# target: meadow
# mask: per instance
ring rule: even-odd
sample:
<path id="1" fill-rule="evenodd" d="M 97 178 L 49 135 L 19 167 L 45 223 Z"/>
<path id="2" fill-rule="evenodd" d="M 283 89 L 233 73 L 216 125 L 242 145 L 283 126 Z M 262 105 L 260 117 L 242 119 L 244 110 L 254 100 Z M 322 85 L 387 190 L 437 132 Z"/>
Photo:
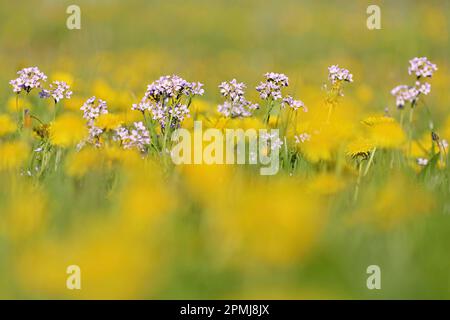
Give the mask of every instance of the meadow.
<path id="1" fill-rule="evenodd" d="M 382 30 L 367 30 L 365 1 L 227 1 L 223 0 L 161 1 L 77 1 L 81 9 L 81 30 L 66 29 L 68 1 L 1 2 L 0 6 L 0 299 L 449 299 L 450 295 L 450 181 L 448 146 L 450 140 L 449 3 L 444 1 L 380 1 Z M 174 134 L 179 128 L 195 134 L 194 122 L 200 120 L 204 129 L 278 130 L 279 135 L 267 137 L 258 157 L 276 156 L 279 169 L 274 175 L 261 175 L 259 165 L 194 163 L 177 164 L 173 160 Z M 367 287 L 368 267 L 376 265 L 381 273 L 381 289 Z M 67 287 L 73 265 L 81 271 L 81 290 Z M 199 141 L 205 151 L 209 141 Z"/>

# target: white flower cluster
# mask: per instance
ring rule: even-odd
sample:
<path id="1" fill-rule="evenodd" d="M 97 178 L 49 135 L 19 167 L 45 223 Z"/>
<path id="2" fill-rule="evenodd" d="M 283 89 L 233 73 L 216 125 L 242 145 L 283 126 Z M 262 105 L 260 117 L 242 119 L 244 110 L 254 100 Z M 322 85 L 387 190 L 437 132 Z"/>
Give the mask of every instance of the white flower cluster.
<path id="1" fill-rule="evenodd" d="M 95 96 L 93 96 L 86 101 L 80 109 L 81 110 L 83 111 L 83 118 L 91 122 L 96 119 L 102 114 L 106 114 L 108 113 L 108 109 L 106 101 L 99 99 L 97 100 Z"/>
<path id="2" fill-rule="evenodd" d="M 418 79 L 422 77 L 432 77 L 433 73 L 438 70 L 437 66 L 429 61 L 428 58 L 424 57 L 415 57 L 409 61 L 410 66 L 408 68 L 408 73 L 411 75 L 415 75 Z"/>
<path id="3" fill-rule="evenodd" d="M 262 100 L 266 100 L 270 98 L 277 100 L 282 99 L 282 95 L 281 90 L 284 87 L 289 87 L 289 80 L 287 76 L 283 74 L 279 73 L 270 72 L 265 74 L 265 82 L 261 82 L 256 88 L 259 93 Z"/>
<path id="4" fill-rule="evenodd" d="M 240 83 L 235 79 L 228 82 L 222 82 L 219 86 L 220 92 L 222 96 L 226 98 L 226 101 L 222 104 L 218 106 L 218 111 L 226 117 L 236 118 L 237 117 L 247 117 L 251 116 L 253 111 L 259 108 L 259 104 L 254 104 L 247 100 L 244 96 L 246 87 L 244 83 L 240 82 Z"/>
<path id="5" fill-rule="evenodd" d="M 116 129 L 116 135 L 113 139 L 120 141 L 124 149 L 138 148 L 140 151 L 144 152 L 146 148 L 151 142 L 150 138 L 150 134 L 148 130 L 142 122 L 135 122 L 132 128 L 129 129 L 123 126 Z"/>
<path id="6" fill-rule="evenodd" d="M 276 151 L 280 149 L 282 147 L 283 143 L 283 141 L 279 138 L 278 134 L 274 134 L 266 133 L 260 137 L 262 142 L 268 144 L 270 143 L 270 148 L 272 151 Z"/>
<path id="7" fill-rule="evenodd" d="M 296 111 L 301 108 L 305 112 L 309 111 L 303 102 L 299 100 L 295 100 L 292 96 L 286 96 L 283 100 L 281 106 L 282 108 L 289 107 Z"/>
<path id="8" fill-rule="evenodd" d="M 98 99 L 94 96 L 86 101 L 80 109 L 83 111 L 83 118 L 87 120 L 87 124 L 89 131 L 89 136 L 87 141 L 96 145 L 99 145 L 98 138 L 103 132 L 102 129 L 95 126 L 95 120 L 102 114 L 108 114 L 108 109 L 106 101 Z"/>
<path id="9" fill-rule="evenodd" d="M 47 76 L 42 72 L 40 71 L 38 67 L 29 67 L 21 70 L 16 73 L 20 76 L 18 78 L 14 79 L 9 82 L 12 87 L 15 93 L 19 93 L 25 90 L 28 94 L 33 88 L 41 88 L 41 84 L 47 80 Z"/>
<path id="10" fill-rule="evenodd" d="M 343 81 L 348 82 L 353 82 L 353 75 L 347 69 L 343 68 L 341 68 L 337 65 L 333 65 L 329 67 L 328 66 L 329 75 L 328 77 L 332 84 Z"/>
<path id="11" fill-rule="evenodd" d="M 40 93 L 40 97 L 43 98 L 48 98 L 52 97 L 56 103 L 65 98 L 70 99 L 72 95 L 72 91 L 71 91 L 69 86 L 66 82 L 62 81 L 55 81 L 51 84 L 50 85 L 50 89 L 43 89 Z"/>
<path id="12" fill-rule="evenodd" d="M 406 103 L 411 103 L 412 106 L 416 104 L 419 99 L 420 95 L 428 95 L 431 91 L 431 84 L 427 82 L 422 82 L 421 79 L 426 78 L 430 78 L 437 69 L 436 65 L 432 63 L 425 57 L 417 58 L 417 57 L 410 60 L 409 63 L 408 74 L 416 76 L 416 80 L 414 86 L 400 85 L 391 90 L 391 94 L 395 97 L 396 101 L 396 106 L 400 109 L 404 108 Z"/>
<path id="13" fill-rule="evenodd" d="M 178 128 L 185 117 L 189 117 L 189 105 L 192 98 L 197 95 L 203 95 L 204 91 L 203 84 L 196 82 L 191 83 L 175 75 L 172 76 L 163 76 L 148 86 L 145 94 L 140 103 L 132 105 L 132 110 L 138 110 L 142 112 L 149 111 L 153 120 L 158 121 L 163 130 L 167 124 L 174 128 Z"/>

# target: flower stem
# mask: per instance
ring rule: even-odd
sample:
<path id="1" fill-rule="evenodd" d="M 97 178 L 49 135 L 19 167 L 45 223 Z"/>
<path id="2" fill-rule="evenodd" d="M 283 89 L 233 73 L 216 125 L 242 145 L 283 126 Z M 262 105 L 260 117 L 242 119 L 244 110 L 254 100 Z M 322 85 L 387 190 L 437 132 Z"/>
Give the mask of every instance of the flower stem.
<path id="1" fill-rule="evenodd" d="M 374 156 L 377 148 L 375 146 L 372 151 L 368 162 L 364 172 L 363 176 L 366 176 L 367 175 L 371 165 L 373 162 Z"/>

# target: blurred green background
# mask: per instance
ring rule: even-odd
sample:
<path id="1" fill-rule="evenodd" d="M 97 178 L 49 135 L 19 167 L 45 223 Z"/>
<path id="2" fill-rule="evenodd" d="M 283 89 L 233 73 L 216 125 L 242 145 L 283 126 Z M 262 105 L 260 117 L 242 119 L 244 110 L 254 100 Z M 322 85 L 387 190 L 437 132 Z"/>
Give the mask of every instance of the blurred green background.
<path id="1" fill-rule="evenodd" d="M 66 9 L 73 1 L 48 0 L 44 1 L 26 1 L 17 2 L 4 1 L 0 4 L 1 90 L 8 90 L 7 82 L 21 66 L 38 65 L 44 70 L 70 71 L 76 75 L 79 89 L 88 81 L 106 76 L 112 84 L 121 88 L 142 92 L 146 84 L 163 74 L 179 74 L 185 78 L 205 82 L 207 99 L 217 100 L 217 83 L 236 77 L 254 87 L 266 71 L 284 72 L 290 76 L 293 90 L 302 91 L 302 85 L 321 86 L 326 80 L 327 66 L 337 63 L 350 69 L 355 75 L 356 83 L 364 83 L 376 92 L 370 107 L 382 109 L 394 100 L 388 95 L 391 88 L 407 80 L 407 61 L 414 56 L 426 56 L 439 65 L 441 78 L 448 75 L 450 2 L 446 1 L 306 1 L 294 0 L 272 1 L 243 0 L 131 1 L 105 0 L 77 1 L 82 13 L 82 29 L 70 31 L 66 27 Z M 381 7 L 382 29 L 371 31 L 366 28 L 366 9 L 372 3 Z M 434 94 L 441 104 L 449 103 L 448 93 Z"/>

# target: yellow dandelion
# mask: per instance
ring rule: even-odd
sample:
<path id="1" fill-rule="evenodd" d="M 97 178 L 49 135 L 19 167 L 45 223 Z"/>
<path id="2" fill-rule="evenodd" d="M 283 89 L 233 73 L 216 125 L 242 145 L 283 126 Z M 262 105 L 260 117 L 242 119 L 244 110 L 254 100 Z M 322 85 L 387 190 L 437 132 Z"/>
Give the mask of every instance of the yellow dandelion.
<path id="1" fill-rule="evenodd" d="M 94 95 L 102 99 L 107 99 L 107 98 L 111 101 L 117 101 L 117 92 L 107 83 L 103 80 L 99 79 L 94 82 L 93 87 L 93 95 Z"/>
<path id="2" fill-rule="evenodd" d="M 329 195 L 337 193 L 341 191 L 345 188 L 346 184 L 345 179 L 334 174 L 328 173 L 323 173 L 314 177 L 308 184 L 308 189 L 314 194 L 325 195 Z"/>
<path id="3" fill-rule="evenodd" d="M 81 150 L 70 155 L 69 156 L 66 163 L 66 173 L 70 176 L 74 177 L 79 178 L 83 177 L 88 171 L 97 169 L 101 164 L 101 159 L 99 159 L 99 152 L 92 148 L 86 147 Z"/>
<path id="4" fill-rule="evenodd" d="M 435 203 L 433 195 L 421 186 L 403 175 L 394 172 L 383 187 L 371 190 L 365 197 L 366 205 L 360 207 L 359 211 L 355 215 L 353 222 L 363 222 L 372 224 L 378 228 L 387 230 L 397 226 L 403 225 L 407 221 L 412 220 L 420 216 L 430 213 L 434 207 Z"/>
<path id="5" fill-rule="evenodd" d="M 64 102 L 64 108 L 71 111 L 80 112 L 80 109 L 83 104 L 83 103 L 87 100 L 76 96 L 72 96 L 71 99 L 65 99 Z"/>
<path id="6" fill-rule="evenodd" d="M 73 114 L 68 113 L 61 116 L 56 119 L 54 123 L 52 123 L 49 130 L 51 143 L 58 146 L 63 147 L 69 147 L 75 145 L 84 139 L 88 135 L 88 131 L 86 126 L 84 120 L 77 116 Z"/>
<path id="7" fill-rule="evenodd" d="M 190 107 L 192 114 L 203 113 L 208 111 L 209 110 L 213 109 L 212 105 L 206 101 L 197 99 L 197 100 L 194 101 Z"/>
<path id="8" fill-rule="evenodd" d="M 16 169 L 22 165 L 28 157 L 29 148 L 27 144 L 21 141 L 15 141 L 13 142 L 7 142 L 0 145 L 0 170 L 11 170 Z"/>
<path id="9" fill-rule="evenodd" d="M 54 72 L 51 76 L 51 81 L 62 81 L 66 82 L 69 86 L 72 86 L 74 82 L 74 79 L 72 75 L 68 73 L 64 72 Z"/>
<path id="10" fill-rule="evenodd" d="M 361 156 L 361 157 L 366 158 L 368 157 L 371 151 L 373 151 L 374 147 L 373 141 L 363 138 L 357 138 L 356 140 L 352 141 L 347 145 L 346 152 L 347 156 L 354 158 Z"/>
<path id="11" fill-rule="evenodd" d="M 123 119 L 119 115 L 108 113 L 107 114 L 103 114 L 98 117 L 95 122 L 95 125 L 100 128 L 106 130 L 113 130 L 117 128 L 123 124 L 124 123 Z"/>
<path id="12" fill-rule="evenodd" d="M 369 127 L 369 135 L 371 139 L 377 147 L 383 148 L 390 149 L 400 148 L 406 140 L 406 136 L 403 130 L 400 125 L 396 122 L 384 122 L 380 123 L 374 124 Z"/>
<path id="13" fill-rule="evenodd" d="M 374 96 L 374 94 L 372 90 L 368 85 L 362 84 L 357 87 L 356 92 L 357 98 L 362 102 L 366 104 L 372 101 Z"/>
<path id="14" fill-rule="evenodd" d="M 385 116 L 370 116 L 361 121 L 362 123 L 366 125 L 371 126 L 384 123 L 391 123 L 395 122 L 395 119 L 391 117 Z"/>
<path id="15" fill-rule="evenodd" d="M 217 250 L 223 250 L 225 255 L 233 256 L 240 265 L 248 263 L 252 266 L 259 265 L 260 263 L 276 265 L 288 265 L 307 255 L 311 250 L 326 220 L 326 216 L 317 198 L 311 194 L 307 195 L 303 192 L 304 188 L 286 180 L 273 183 L 269 185 L 261 182 L 249 185 L 233 186 L 233 191 L 228 190 L 225 197 L 215 199 L 216 204 L 211 213 L 215 213 L 210 218 L 214 228 L 211 233 L 218 242 Z"/>
<path id="16" fill-rule="evenodd" d="M 322 160 L 327 161 L 333 160 L 340 149 L 349 138 L 352 131 L 352 128 L 335 124 L 331 124 L 326 126 L 325 126 L 320 130 L 313 130 L 309 139 L 297 145 L 304 156 L 311 162 L 317 162 Z"/>
<path id="17" fill-rule="evenodd" d="M 7 115 L 3 114 L 4 115 L 0 115 L 0 137 L 1 137 L 14 132 L 16 131 L 17 127 L 16 123 Z"/>
<path id="18" fill-rule="evenodd" d="M 412 141 L 409 156 L 415 160 L 418 158 L 426 158 L 430 156 L 433 146 L 431 135 L 428 133 L 426 133 L 419 139 Z M 435 150 L 436 152 L 439 150 Z"/>
<path id="19" fill-rule="evenodd" d="M 38 188 L 33 187 L 27 184 L 14 184 L 11 190 L 8 190 L 9 194 L 6 203 L 0 203 L 0 210 L 2 213 L 2 219 L 0 219 L 0 233 L 14 240 L 19 239 L 33 235 L 41 229 L 45 221 L 47 200 L 44 193 Z"/>

